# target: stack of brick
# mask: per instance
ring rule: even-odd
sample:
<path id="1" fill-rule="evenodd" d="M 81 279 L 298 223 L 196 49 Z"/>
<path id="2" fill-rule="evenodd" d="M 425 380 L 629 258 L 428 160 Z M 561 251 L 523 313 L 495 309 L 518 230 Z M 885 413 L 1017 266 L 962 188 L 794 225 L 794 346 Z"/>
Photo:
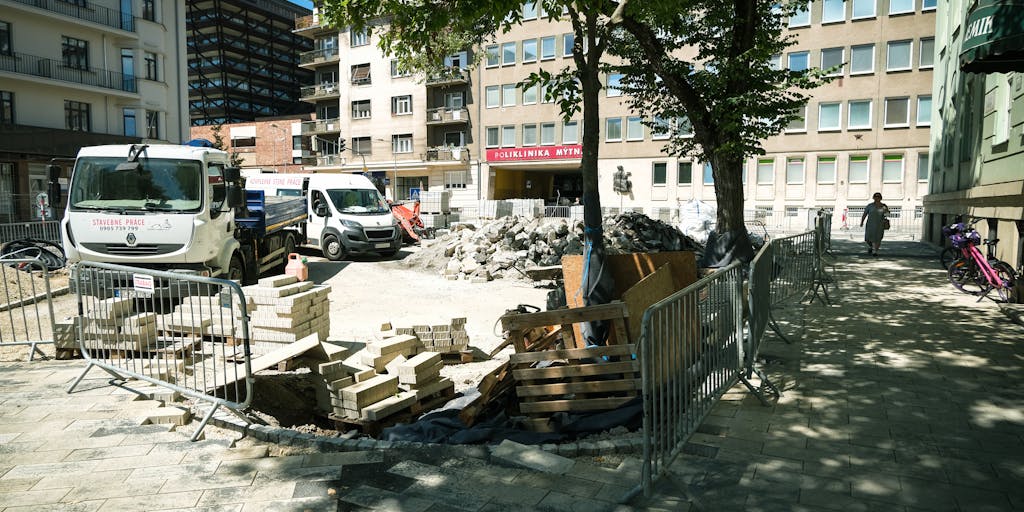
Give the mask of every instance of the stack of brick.
<path id="1" fill-rule="evenodd" d="M 90 304 L 93 306 L 84 313 L 85 323 L 83 327 L 86 348 L 129 350 L 145 350 L 155 343 L 157 338 L 156 317 L 153 313 L 134 313 L 134 302 L 132 298 L 113 297 Z"/>
<path id="2" fill-rule="evenodd" d="M 410 335 L 397 335 L 385 339 L 381 341 L 370 343 L 360 352 L 360 363 L 375 370 L 378 374 L 385 373 L 388 364 L 399 357 L 409 357 L 418 353 L 422 345 L 417 337 Z"/>
<path id="3" fill-rule="evenodd" d="M 469 340 L 469 336 L 465 329 L 466 318 L 453 318 L 449 324 L 433 325 L 416 325 L 411 328 L 411 333 L 417 337 L 426 349 L 436 352 L 445 353 L 457 353 L 467 348 Z M 408 330 L 400 328 L 395 331 L 401 333 L 409 332 Z"/>
<path id="4" fill-rule="evenodd" d="M 329 300 L 330 286 L 318 285 L 308 281 L 298 281 L 294 276 L 283 275 L 261 279 L 256 285 L 243 287 L 244 294 L 251 302 L 248 312 L 250 317 L 249 326 L 250 346 L 253 354 L 258 355 L 266 353 L 284 344 L 291 343 L 310 335 L 317 334 L 322 341 L 329 334 Z"/>

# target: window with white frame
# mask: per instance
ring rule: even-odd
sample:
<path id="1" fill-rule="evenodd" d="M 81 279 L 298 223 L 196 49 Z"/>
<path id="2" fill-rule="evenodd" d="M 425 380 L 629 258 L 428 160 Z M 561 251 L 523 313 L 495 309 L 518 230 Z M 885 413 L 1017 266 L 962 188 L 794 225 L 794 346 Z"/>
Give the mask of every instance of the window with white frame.
<path id="1" fill-rule="evenodd" d="M 352 137 L 349 141 L 351 145 L 350 150 L 353 155 L 363 155 L 367 156 L 372 155 L 373 145 L 370 137 Z"/>
<path id="2" fill-rule="evenodd" d="M 538 143 L 538 138 L 537 123 L 531 123 L 522 125 L 522 146 L 536 146 Z"/>
<path id="3" fill-rule="evenodd" d="M 501 133 L 501 143 L 502 147 L 514 147 L 516 140 L 516 127 L 512 125 L 501 126 L 502 135 Z"/>
<path id="4" fill-rule="evenodd" d="M 850 183 L 856 183 L 860 184 L 869 182 L 870 172 L 870 163 L 868 155 L 855 155 L 850 156 L 848 174 L 848 179 Z"/>
<path id="5" fill-rule="evenodd" d="M 617 97 L 622 95 L 622 91 L 620 87 L 623 75 L 620 73 L 612 73 L 607 76 L 607 86 L 606 93 L 607 97 Z"/>
<path id="6" fill-rule="evenodd" d="M 500 106 L 500 94 L 501 92 L 499 86 L 495 85 L 491 86 L 486 86 L 485 91 L 485 98 L 487 108 L 496 108 Z"/>
<path id="7" fill-rule="evenodd" d="M 792 52 L 788 54 L 788 66 L 791 71 L 803 71 L 808 69 L 809 65 L 809 51 L 801 51 L 799 52 Z"/>
<path id="8" fill-rule="evenodd" d="M 556 50 L 555 46 L 556 46 L 555 36 L 542 37 L 540 41 L 540 55 L 542 60 L 549 60 L 554 58 Z"/>
<path id="9" fill-rule="evenodd" d="M 872 126 L 872 100 L 850 100 L 848 104 L 848 121 L 847 125 L 848 129 L 870 129 Z"/>
<path id="10" fill-rule="evenodd" d="M 522 42 L 522 62 L 525 63 L 537 62 L 537 39 L 528 39 L 523 41 Z"/>
<path id="11" fill-rule="evenodd" d="M 351 66 L 351 83 L 354 85 L 366 85 L 371 84 L 371 68 L 369 63 L 361 64 Z"/>
<path id="12" fill-rule="evenodd" d="M 850 75 L 869 74 L 874 72 L 875 45 L 873 44 L 857 45 L 851 47 L 850 68 Z"/>
<path id="13" fill-rule="evenodd" d="M 651 128 L 651 136 L 652 140 L 664 140 L 669 138 L 671 134 L 671 125 L 667 119 L 656 116 L 653 118 Z"/>
<path id="14" fill-rule="evenodd" d="M 883 156 L 882 181 L 886 183 L 897 183 L 902 181 L 904 166 L 904 160 L 903 155 L 897 155 L 892 154 Z"/>
<path id="15" fill-rule="evenodd" d="M 393 59 L 390 61 L 391 77 L 394 78 L 407 77 L 412 75 L 411 71 L 407 70 L 402 67 L 397 59 Z"/>
<path id="16" fill-rule="evenodd" d="M 915 9 L 915 0 L 889 0 L 889 15 L 913 13 Z"/>
<path id="17" fill-rule="evenodd" d="M 876 11 L 876 4 L 877 0 L 853 0 L 852 15 L 852 19 L 862 19 L 875 17 Z"/>
<path id="18" fill-rule="evenodd" d="M 838 102 L 832 102 L 828 103 L 823 103 L 819 104 L 818 118 L 819 122 L 818 131 L 837 131 L 841 129 L 842 109 L 841 110 L 842 103 Z"/>
<path id="19" fill-rule="evenodd" d="M 756 185 L 771 185 L 774 181 L 774 159 L 758 159 L 756 171 Z"/>
<path id="20" fill-rule="evenodd" d="M 918 181 L 927 181 L 929 177 L 930 171 L 929 162 L 930 158 L 928 153 L 918 153 L 917 170 L 917 177 Z"/>
<path id="21" fill-rule="evenodd" d="M 502 84 L 502 106 L 507 107 L 516 105 L 516 84 Z"/>
<path id="22" fill-rule="evenodd" d="M 456 171 L 445 171 L 445 189 L 466 189 L 469 181 L 469 172 L 462 170 Z"/>
<path id="23" fill-rule="evenodd" d="M 563 57 L 572 57 L 573 53 L 574 39 L 574 34 L 569 33 L 567 34 L 563 34 Z"/>
<path id="24" fill-rule="evenodd" d="M 687 117 L 683 116 L 684 117 L 677 117 L 674 121 L 674 129 L 675 133 L 681 137 L 692 137 L 694 133 L 693 130 L 692 124 Z"/>
<path id="25" fill-rule="evenodd" d="M 806 132 L 806 120 L 807 108 L 806 105 L 799 108 L 797 112 L 797 116 L 788 123 L 785 129 L 786 132 L 795 133 Z"/>
<path id="26" fill-rule="evenodd" d="M 538 7 L 536 2 L 525 2 L 523 5 L 522 12 L 523 16 L 522 17 L 523 20 L 532 20 L 537 19 L 538 15 Z"/>
<path id="27" fill-rule="evenodd" d="M 534 85 L 523 88 L 523 99 L 522 101 L 523 105 L 527 105 L 536 104 L 538 100 L 539 84 L 534 84 Z"/>
<path id="28" fill-rule="evenodd" d="M 688 162 L 678 162 L 677 167 L 677 185 L 692 185 L 692 162 L 686 161 Z"/>
<path id="29" fill-rule="evenodd" d="M 919 45 L 919 61 L 918 65 L 919 69 L 928 69 L 933 68 L 935 56 L 935 43 L 934 38 L 921 38 Z"/>
<path id="30" fill-rule="evenodd" d="M 622 139 L 622 117 L 606 118 L 606 142 L 620 142 Z"/>
<path id="31" fill-rule="evenodd" d="M 371 101 L 367 99 L 368 100 L 357 100 L 351 102 L 351 114 L 353 119 L 365 119 L 370 118 L 372 114 L 371 109 Z"/>
<path id="32" fill-rule="evenodd" d="M 713 169 L 712 164 L 708 162 L 703 164 L 703 181 L 704 185 L 714 185 Z"/>
<path id="33" fill-rule="evenodd" d="M 465 101 L 464 91 L 457 91 L 455 92 L 449 92 L 444 94 L 444 107 L 450 109 L 460 109 L 464 107 Z"/>
<path id="34" fill-rule="evenodd" d="M 413 149 L 413 143 L 412 134 L 400 134 L 392 136 L 392 152 L 397 154 L 400 153 L 412 153 Z"/>
<path id="35" fill-rule="evenodd" d="M 844 73 L 844 48 L 841 47 L 837 48 L 826 48 L 821 50 L 821 69 L 825 70 L 834 69 L 828 73 L 828 76 L 842 76 Z"/>
<path id="36" fill-rule="evenodd" d="M 639 141 L 644 139 L 644 129 L 641 117 L 633 116 L 627 118 L 627 123 L 626 138 L 630 141 Z"/>
<path id="37" fill-rule="evenodd" d="M 822 23 L 825 24 L 845 21 L 846 15 L 846 5 L 845 0 L 822 0 Z"/>
<path id="38" fill-rule="evenodd" d="M 811 4 L 809 2 L 805 4 L 801 4 L 793 14 L 789 17 L 788 26 L 791 28 L 809 26 L 811 17 L 810 12 Z"/>
<path id="39" fill-rule="evenodd" d="M 408 115 L 412 114 L 412 95 L 404 95 L 392 97 L 392 115 Z"/>
<path id="40" fill-rule="evenodd" d="M 832 156 L 825 157 L 818 157 L 817 161 L 816 178 L 816 182 L 819 184 L 834 184 L 836 181 L 836 157 Z"/>
<path id="41" fill-rule="evenodd" d="M 156 111 L 148 110 L 146 112 L 146 130 L 147 138 L 154 139 L 160 139 L 160 112 Z"/>
<path id="42" fill-rule="evenodd" d="M 902 41 L 891 41 L 887 43 L 887 71 L 904 71 L 912 68 L 912 40 L 904 40 Z"/>
<path id="43" fill-rule="evenodd" d="M 652 184 L 655 186 L 665 186 L 667 183 L 667 162 L 654 162 L 652 166 Z"/>
<path id="44" fill-rule="evenodd" d="M 563 144 L 576 144 L 578 141 L 578 126 L 577 121 L 570 121 L 563 124 L 563 133 L 562 140 Z"/>
<path id="45" fill-rule="evenodd" d="M 795 185 L 804 183 L 804 159 L 800 157 L 793 157 L 791 158 L 787 158 L 786 177 L 786 181 L 787 185 Z"/>
<path id="46" fill-rule="evenodd" d="M 350 33 L 350 46 L 353 47 L 364 46 L 369 44 L 369 30 L 365 28 L 361 30 L 352 30 Z"/>
<path id="47" fill-rule="evenodd" d="M 769 65 L 770 69 L 777 70 L 781 70 L 781 54 L 772 54 L 769 59 Z"/>
<path id="48" fill-rule="evenodd" d="M 501 45 L 502 51 L 502 66 L 514 65 L 516 61 L 516 42 L 512 41 L 513 42 L 506 42 Z"/>
<path id="49" fill-rule="evenodd" d="M 932 99 L 931 95 L 918 96 L 917 107 L 916 126 L 931 126 L 931 119 Z"/>
<path id="50" fill-rule="evenodd" d="M 905 97 L 901 98 L 886 98 L 885 102 L 884 127 L 905 127 L 909 125 L 909 98 Z"/>
<path id="51" fill-rule="evenodd" d="M 555 145 L 555 123 L 551 122 L 547 123 L 541 123 L 540 132 L 540 141 L 541 145 Z"/>
<path id="52" fill-rule="evenodd" d="M 489 68 L 496 67 L 500 66 L 501 60 L 501 53 L 499 47 L 496 43 L 492 45 L 487 45 L 485 48 L 486 63 L 485 66 Z"/>
<path id="53" fill-rule="evenodd" d="M 499 137 L 499 127 L 486 127 L 486 147 L 490 148 L 494 148 L 500 146 Z"/>

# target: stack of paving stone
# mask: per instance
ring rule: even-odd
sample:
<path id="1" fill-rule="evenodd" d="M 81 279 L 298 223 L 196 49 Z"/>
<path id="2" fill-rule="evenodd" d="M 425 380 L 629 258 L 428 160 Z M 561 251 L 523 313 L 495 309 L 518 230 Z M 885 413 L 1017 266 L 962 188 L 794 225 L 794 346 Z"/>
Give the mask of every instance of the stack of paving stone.
<path id="1" fill-rule="evenodd" d="M 418 337 L 424 348 L 435 352 L 446 353 L 458 353 L 468 347 L 469 337 L 465 329 L 466 318 L 461 317 L 452 319 L 449 324 L 431 325 L 414 325 L 411 330 L 402 328 L 396 329 L 396 333 L 403 334 L 411 334 Z"/>
<path id="2" fill-rule="evenodd" d="M 285 344 L 294 342 L 312 334 L 317 334 L 320 340 L 325 340 L 329 332 L 329 300 L 330 286 L 318 285 L 308 281 L 298 281 L 294 276 L 284 275 L 262 279 L 255 285 L 241 288 L 248 301 L 250 347 L 254 355 L 261 355 Z M 240 310 L 236 310 L 236 314 L 240 315 Z"/>
<path id="3" fill-rule="evenodd" d="M 90 308 L 84 313 L 85 323 L 83 327 L 86 348 L 128 350 L 140 351 L 148 348 L 157 340 L 156 317 L 153 313 L 134 314 L 134 302 L 132 298 L 114 297 L 89 303 Z"/>
<path id="4" fill-rule="evenodd" d="M 378 422 L 402 413 L 417 413 L 429 407 L 439 405 L 454 394 L 454 383 L 449 379 L 439 376 L 443 363 L 440 352 L 422 352 L 408 359 L 402 354 L 403 350 L 388 353 L 391 360 L 386 366 L 384 374 L 372 370 L 354 371 L 343 364 L 336 365 L 332 363 L 319 366 L 319 370 L 330 382 L 332 410 L 339 419 L 357 422 Z M 354 372 L 345 377 L 331 380 L 347 371 Z M 410 336 L 396 336 L 395 338 L 416 340 Z M 342 373 L 331 374 L 331 370 Z"/>
<path id="5" fill-rule="evenodd" d="M 388 364 L 399 357 L 409 357 L 418 353 L 422 345 L 419 339 L 415 336 L 403 334 L 389 337 L 381 341 L 367 344 L 365 348 L 359 354 L 361 364 L 373 369 L 379 374 L 385 372 Z"/>

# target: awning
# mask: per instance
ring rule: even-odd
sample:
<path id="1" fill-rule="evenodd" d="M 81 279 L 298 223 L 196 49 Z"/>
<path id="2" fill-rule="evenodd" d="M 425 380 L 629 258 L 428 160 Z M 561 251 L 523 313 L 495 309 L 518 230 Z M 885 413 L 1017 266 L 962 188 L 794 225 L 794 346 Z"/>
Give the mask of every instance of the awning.
<path id="1" fill-rule="evenodd" d="M 1019 71 L 1024 71 L 1024 0 L 979 0 L 977 5 L 969 12 L 965 24 L 964 41 L 960 55 L 960 67 L 965 72 L 988 73 L 1001 73 Z"/>

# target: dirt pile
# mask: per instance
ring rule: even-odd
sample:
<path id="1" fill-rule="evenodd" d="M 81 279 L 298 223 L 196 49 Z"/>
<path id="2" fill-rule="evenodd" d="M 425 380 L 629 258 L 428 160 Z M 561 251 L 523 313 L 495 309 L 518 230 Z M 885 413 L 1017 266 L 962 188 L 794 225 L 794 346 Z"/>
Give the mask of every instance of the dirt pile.
<path id="1" fill-rule="evenodd" d="M 452 279 L 466 279 L 482 281 L 523 278 L 526 269 L 560 264 L 562 256 L 584 254 L 584 227 L 582 221 L 573 221 L 517 217 L 504 217 L 481 225 L 477 228 L 467 225 L 460 225 L 403 261 L 411 267 L 438 271 Z M 669 224 L 650 218 L 643 214 L 630 212 L 604 219 L 604 239 L 608 252 L 612 254 L 687 250 L 701 252 L 704 247 Z"/>

